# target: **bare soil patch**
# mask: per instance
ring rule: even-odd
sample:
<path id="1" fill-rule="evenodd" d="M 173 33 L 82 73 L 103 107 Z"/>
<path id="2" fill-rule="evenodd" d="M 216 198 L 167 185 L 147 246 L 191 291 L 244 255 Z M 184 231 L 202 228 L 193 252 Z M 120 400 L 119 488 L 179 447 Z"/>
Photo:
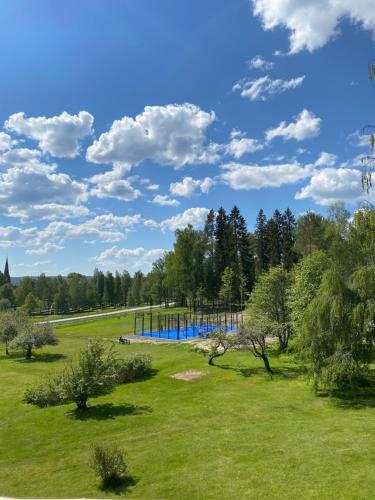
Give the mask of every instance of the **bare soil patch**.
<path id="1" fill-rule="evenodd" d="M 208 372 L 204 371 L 192 370 L 188 370 L 184 372 L 180 372 L 170 376 L 173 378 L 179 380 L 190 381 L 204 376 L 208 374 Z"/>

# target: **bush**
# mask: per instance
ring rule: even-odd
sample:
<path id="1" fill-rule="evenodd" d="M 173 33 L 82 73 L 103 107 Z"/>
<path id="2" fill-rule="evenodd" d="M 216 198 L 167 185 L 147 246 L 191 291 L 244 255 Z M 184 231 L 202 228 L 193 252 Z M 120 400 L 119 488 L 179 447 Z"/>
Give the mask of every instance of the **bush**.
<path id="1" fill-rule="evenodd" d="M 357 387 L 363 384 L 366 373 L 366 369 L 354 360 L 350 352 L 338 351 L 328 360 L 326 367 L 322 371 L 321 382 L 322 386 L 330 392 L 337 390 L 340 391 Z"/>
<path id="2" fill-rule="evenodd" d="M 115 446 L 110 447 L 106 446 L 97 445 L 93 447 L 90 462 L 90 466 L 96 473 L 104 483 L 119 479 L 127 471 L 127 465 L 125 461 L 125 455 L 122 450 Z"/>
<path id="3" fill-rule="evenodd" d="M 150 371 L 152 359 L 150 355 L 140 353 L 136 353 L 130 355 L 124 359 L 120 359 L 116 360 L 116 383 L 121 384 L 125 383 L 144 376 Z"/>
<path id="4" fill-rule="evenodd" d="M 55 379 L 49 379 L 46 381 L 41 382 L 38 386 L 28 388 L 25 393 L 25 402 L 41 407 L 55 406 L 64 403 L 64 398 L 61 386 L 61 378 L 57 378 Z"/>

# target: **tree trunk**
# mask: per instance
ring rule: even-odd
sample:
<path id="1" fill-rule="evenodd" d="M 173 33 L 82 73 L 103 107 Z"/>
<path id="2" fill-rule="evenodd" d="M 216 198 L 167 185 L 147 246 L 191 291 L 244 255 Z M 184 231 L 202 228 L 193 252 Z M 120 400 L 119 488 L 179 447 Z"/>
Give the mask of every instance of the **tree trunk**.
<path id="1" fill-rule="evenodd" d="M 82 398 L 78 400 L 77 399 L 76 404 L 78 409 L 81 410 L 86 410 L 87 408 L 87 398 Z"/>
<path id="2" fill-rule="evenodd" d="M 209 357 L 208 360 L 208 365 L 213 366 L 214 364 L 213 360 L 215 359 L 213 357 Z"/>
<path id="3" fill-rule="evenodd" d="M 26 359 L 31 359 L 32 355 L 32 347 L 30 346 L 28 346 L 26 350 Z"/>
<path id="4" fill-rule="evenodd" d="M 9 350 L 7 342 L 5 345 L 5 350 L 6 356 L 9 356 Z"/>
<path id="5" fill-rule="evenodd" d="M 273 373 L 269 363 L 268 357 L 264 354 L 262 354 L 261 357 L 264 363 L 265 369 L 268 373 Z"/>

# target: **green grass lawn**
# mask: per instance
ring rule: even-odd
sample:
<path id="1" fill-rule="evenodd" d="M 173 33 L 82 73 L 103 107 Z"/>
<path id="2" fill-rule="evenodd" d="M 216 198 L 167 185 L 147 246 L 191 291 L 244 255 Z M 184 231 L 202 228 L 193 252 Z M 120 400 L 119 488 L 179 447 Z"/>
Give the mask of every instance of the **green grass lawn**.
<path id="1" fill-rule="evenodd" d="M 366 499 L 375 497 L 375 398 L 340 401 L 314 396 L 302 372 L 290 357 L 272 358 L 271 362 L 279 372 L 271 379 L 264 373 L 260 362 L 247 353 L 232 352 L 217 361 L 218 366 L 208 367 L 205 359 L 186 344 L 134 344 L 115 347 L 122 355 L 132 351 L 152 353 L 155 374 L 149 379 L 117 387 L 112 394 L 89 400 L 91 406 L 85 417 L 76 413 L 73 404 L 43 409 L 24 404 L 22 400 L 25 387 L 46 374 L 59 370 L 86 342 L 89 337 L 104 338 L 107 343 L 132 329 L 132 317 L 103 319 L 55 328 L 60 340 L 59 345 L 42 349 L 33 360 L 26 362 L 20 357 L 0 357 L 0 496 L 62 498 L 117 498 L 121 496 L 142 499 L 299 499 L 303 498 L 326 499 Z M 114 443 L 126 449 L 131 479 L 124 491 L 101 491 L 94 473 L 87 465 L 90 447 L 94 443 Z M 189 369 L 207 370 L 207 376 L 188 382 L 171 379 L 169 375 Z"/>

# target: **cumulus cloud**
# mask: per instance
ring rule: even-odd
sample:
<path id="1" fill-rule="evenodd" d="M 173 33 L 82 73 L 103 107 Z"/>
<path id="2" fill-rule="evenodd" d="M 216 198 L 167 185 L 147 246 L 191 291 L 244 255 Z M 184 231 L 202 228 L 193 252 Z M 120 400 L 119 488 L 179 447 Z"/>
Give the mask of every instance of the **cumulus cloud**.
<path id="1" fill-rule="evenodd" d="M 297 88 L 303 83 L 305 76 L 294 78 L 289 80 L 275 79 L 273 80 L 267 75 L 254 80 L 243 79 L 233 86 L 232 91 L 239 91 L 241 96 L 249 99 L 252 101 L 265 101 L 271 97 L 285 92 L 288 90 Z"/>
<path id="2" fill-rule="evenodd" d="M 164 206 L 179 206 L 180 204 L 180 202 L 178 200 L 170 198 L 168 195 L 159 195 L 161 194 L 157 195 L 153 198 L 152 203 L 158 204 Z"/>
<path id="3" fill-rule="evenodd" d="M 205 208 L 199 207 L 193 207 L 188 209 L 183 212 L 161 222 L 160 226 L 162 230 L 167 230 L 174 231 L 177 229 L 182 229 L 190 224 L 196 228 L 201 228 L 204 224 L 209 210 Z"/>
<path id="4" fill-rule="evenodd" d="M 3 132 L 0 132 L 0 153 L 7 151 L 10 149 L 11 149 L 13 142 L 11 136 Z"/>
<path id="5" fill-rule="evenodd" d="M 129 272 L 133 273 L 139 270 L 143 271 L 145 273 L 149 272 L 154 261 L 163 256 L 165 250 L 160 248 L 148 249 L 148 250 L 141 247 L 131 249 L 127 248 L 123 248 L 116 246 L 107 249 L 91 259 L 100 266 L 104 266 L 107 268 L 114 269 L 120 266 L 127 269 Z"/>
<path id="6" fill-rule="evenodd" d="M 207 162 L 211 163 L 217 160 L 218 154 L 216 144 L 207 145 L 205 132 L 215 119 L 214 111 L 206 112 L 197 106 L 187 103 L 181 105 L 173 104 L 165 106 L 147 106 L 142 113 L 133 118 L 126 116 L 119 120 L 114 121 L 109 131 L 102 134 L 87 150 L 86 158 L 89 162 L 110 164 L 128 169 L 148 159 L 162 165 L 170 165 L 176 168 L 180 168 L 187 164 Z"/>
<path id="7" fill-rule="evenodd" d="M 60 116 L 49 117 L 28 117 L 22 112 L 11 115 L 5 123 L 5 128 L 18 134 L 23 135 L 38 142 L 38 146 L 44 153 L 48 153 L 57 157 L 68 157 L 72 158 L 78 156 L 80 149 L 80 141 L 92 133 L 93 131 L 92 127 L 94 119 L 92 115 L 84 110 L 75 115 L 71 115 L 64 111 Z"/>
<path id="8" fill-rule="evenodd" d="M 322 120 L 310 111 L 305 109 L 296 117 L 295 121 L 288 124 L 284 121 L 283 121 L 275 128 L 270 129 L 266 131 L 266 139 L 268 142 L 278 137 L 282 137 L 285 140 L 295 139 L 293 140 L 301 141 L 305 139 L 312 138 L 319 135 Z"/>
<path id="9" fill-rule="evenodd" d="M 259 55 L 257 55 L 249 61 L 247 61 L 248 66 L 250 69 L 265 70 L 269 70 L 273 68 L 274 66 L 274 62 L 271 62 L 264 59 Z"/>
<path id="10" fill-rule="evenodd" d="M 256 151 L 264 149 L 264 145 L 259 142 L 258 140 L 249 138 L 242 137 L 238 138 L 234 136 L 231 141 L 226 145 L 226 153 L 238 159 L 248 153 L 252 153 Z"/>
<path id="11" fill-rule="evenodd" d="M 255 165 L 246 165 L 235 163 L 231 163 L 220 167 L 225 171 L 221 175 L 221 179 L 234 190 L 246 190 L 266 188 L 275 188 L 287 184 L 292 184 L 309 177 L 314 173 L 314 165 L 303 166 L 298 163 L 293 163 L 270 165 L 265 166 Z"/>
<path id="12" fill-rule="evenodd" d="M 304 49 L 311 51 L 322 47 L 334 36 L 338 33 L 338 23 L 344 17 L 348 18 L 354 23 L 359 24 L 363 29 L 375 31 L 375 14 L 372 0 L 303 0 L 299 1 L 283 0 L 253 0 L 254 15 L 260 16 L 264 30 L 271 30 L 279 26 L 284 27 L 290 31 L 290 53 L 294 54 Z"/>
<path id="13" fill-rule="evenodd" d="M 211 188 L 214 184 L 214 180 L 208 177 L 202 180 L 200 179 L 194 179 L 189 176 L 188 177 L 184 177 L 182 181 L 173 183 L 170 184 L 170 193 L 176 196 L 186 197 L 190 197 L 199 189 L 202 193 L 207 194 Z"/>
<path id="14" fill-rule="evenodd" d="M 124 179 L 117 179 L 111 181 L 107 183 L 103 182 L 99 183 L 95 187 L 91 189 L 90 194 L 99 198 L 112 198 L 127 202 L 132 201 L 138 198 L 141 194 L 140 190 L 134 188 L 128 180 Z"/>
<path id="15" fill-rule="evenodd" d="M 58 218 L 78 217 L 89 213 L 88 209 L 81 205 L 88 197 L 87 187 L 84 183 L 73 180 L 69 175 L 56 172 L 56 166 L 40 162 L 39 156 L 32 150 L 22 149 L 6 152 L 0 159 L 0 163 L 11 165 L 8 169 L 0 173 L 0 213 L 7 216 L 18 217 L 23 221 L 39 219 L 52 220 Z"/>
<path id="16" fill-rule="evenodd" d="M 321 153 L 318 159 L 316 160 L 314 165 L 317 167 L 330 167 L 335 165 L 337 161 L 337 155 L 325 152 L 321 152 Z"/>
<path id="17" fill-rule="evenodd" d="M 366 197 L 361 185 L 361 171 L 349 168 L 326 168 L 315 172 L 308 185 L 304 187 L 296 194 L 295 198 L 299 200 L 310 198 L 316 203 L 320 205 L 329 205 L 338 201 L 353 203 L 363 201 Z"/>
<path id="18" fill-rule="evenodd" d="M 64 246 L 47 242 L 41 245 L 37 248 L 32 249 L 28 249 L 24 252 L 29 255 L 45 255 L 49 253 L 56 252 L 64 249 Z"/>

